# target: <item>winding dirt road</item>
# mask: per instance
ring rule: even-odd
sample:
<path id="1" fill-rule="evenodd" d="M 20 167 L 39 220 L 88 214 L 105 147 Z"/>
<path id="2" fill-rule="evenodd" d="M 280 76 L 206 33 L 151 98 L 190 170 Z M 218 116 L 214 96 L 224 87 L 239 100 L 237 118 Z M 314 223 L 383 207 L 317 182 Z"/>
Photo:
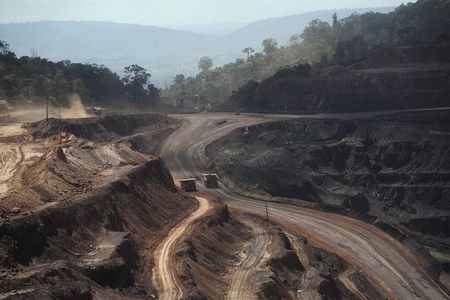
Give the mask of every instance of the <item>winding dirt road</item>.
<path id="1" fill-rule="evenodd" d="M 368 277 L 381 287 L 386 297 L 390 299 L 448 299 L 448 295 L 425 273 L 417 259 L 400 243 L 379 229 L 363 222 L 343 216 L 289 205 L 272 203 L 270 207 L 270 214 L 273 219 L 308 237 L 317 245 L 329 252 L 334 252 L 366 273 Z M 200 176 L 207 168 L 210 163 L 205 155 L 205 147 L 216 139 L 227 134 L 234 129 L 269 121 L 290 118 L 300 116 L 254 115 L 208 114 L 196 114 L 175 116 L 184 122 L 183 126 L 171 135 L 166 141 L 162 148 L 163 158 L 171 171 L 175 178 L 195 177 L 200 181 Z M 264 203 L 255 197 L 243 196 L 227 187 L 223 187 L 219 190 L 206 191 L 234 208 L 264 215 Z M 361 117 L 361 114 L 345 114 L 341 115 L 333 115 L 334 118 L 352 118 Z M 308 118 L 317 117 L 329 117 L 326 115 L 314 116 L 303 116 Z M 225 123 L 219 122 L 226 119 Z"/>
<path id="2" fill-rule="evenodd" d="M 186 233 L 190 228 L 193 222 L 205 214 L 211 207 L 209 202 L 205 198 L 197 197 L 199 202 L 199 206 L 197 210 L 193 212 L 190 216 L 186 218 L 171 230 L 167 238 L 161 242 L 155 253 L 155 266 L 153 272 L 153 283 L 160 293 L 159 299 L 164 300 L 168 300 L 181 299 L 183 294 L 174 272 L 173 271 L 173 259 L 175 252 L 175 247 L 177 243 Z"/>

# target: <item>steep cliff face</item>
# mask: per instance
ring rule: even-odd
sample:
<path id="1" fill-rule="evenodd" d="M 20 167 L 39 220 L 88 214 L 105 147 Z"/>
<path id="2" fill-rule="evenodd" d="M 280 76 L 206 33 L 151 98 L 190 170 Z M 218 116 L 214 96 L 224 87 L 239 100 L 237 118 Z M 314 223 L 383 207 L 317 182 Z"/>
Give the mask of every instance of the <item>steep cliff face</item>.
<path id="1" fill-rule="evenodd" d="M 397 48 L 380 51 L 366 58 L 347 65 L 315 66 L 310 70 L 300 67 L 283 69 L 273 76 L 260 83 L 250 84 L 233 95 L 225 106 L 229 110 L 238 110 L 256 112 L 302 112 L 306 113 L 325 112 L 349 112 L 417 108 L 449 106 L 450 100 L 450 61 L 447 54 L 450 50 L 450 44 Z"/>
<path id="2" fill-rule="evenodd" d="M 250 137 L 244 137 L 241 132 L 237 131 L 209 146 L 206 153 L 213 157 L 213 153 L 217 153 L 216 162 L 220 172 L 242 186 L 260 189 L 275 196 L 300 199 L 318 203 L 322 206 L 332 209 L 351 210 L 363 215 L 367 214 L 397 223 L 407 224 L 411 229 L 448 238 L 449 234 L 444 225 L 450 212 L 449 200 L 450 194 L 450 124 L 447 111 L 436 112 L 399 114 L 366 119 L 346 120 L 328 119 L 296 120 L 259 125 L 250 127 Z M 424 218 L 430 221 L 429 226 L 425 225 Z M 436 221 L 443 226 L 432 226 Z"/>

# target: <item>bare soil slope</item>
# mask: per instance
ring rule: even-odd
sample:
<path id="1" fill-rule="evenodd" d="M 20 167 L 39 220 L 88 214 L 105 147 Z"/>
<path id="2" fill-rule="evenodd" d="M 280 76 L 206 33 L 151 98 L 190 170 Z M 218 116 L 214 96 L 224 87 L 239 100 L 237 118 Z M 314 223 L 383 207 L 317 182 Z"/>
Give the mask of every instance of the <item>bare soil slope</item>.
<path id="1" fill-rule="evenodd" d="M 8 174 L 6 182 L 7 187 L 0 196 L 1 217 L 0 222 L 0 298 L 13 299 L 101 299 L 148 298 L 154 293 L 151 283 L 153 253 L 157 245 L 172 227 L 196 208 L 196 200 L 178 192 L 169 171 L 161 160 L 133 150 L 131 144 L 127 142 L 126 135 L 140 133 L 140 129 L 161 127 L 167 129 L 167 118 L 140 115 L 122 118 L 118 116 L 112 124 L 104 123 L 108 118 L 97 119 L 41 122 L 30 125 L 30 133 L 20 133 L 16 138 L 22 142 L 6 144 L 11 150 L 16 145 L 29 150 L 20 152 L 20 158 Z M 5 159 L 18 160 L 12 155 L 4 155 Z M 149 151 L 155 149 L 150 142 Z M 18 155 L 18 150 L 9 151 Z M 121 142 L 113 142 L 120 137 Z"/>

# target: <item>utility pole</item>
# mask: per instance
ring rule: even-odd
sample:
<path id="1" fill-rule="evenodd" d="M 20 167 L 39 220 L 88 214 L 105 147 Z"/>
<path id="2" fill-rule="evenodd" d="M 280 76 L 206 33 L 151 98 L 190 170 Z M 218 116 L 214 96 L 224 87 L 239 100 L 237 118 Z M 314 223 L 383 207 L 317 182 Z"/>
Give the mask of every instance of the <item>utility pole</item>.
<path id="1" fill-rule="evenodd" d="M 48 124 L 49 115 L 48 106 L 48 97 L 46 94 L 45 98 L 46 114 L 46 120 Z"/>
<path id="2" fill-rule="evenodd" d="M 265 201 L 266 215 L 266 221 L 269 222 L 269 218 L 268 203 L 266 199 Z"/>

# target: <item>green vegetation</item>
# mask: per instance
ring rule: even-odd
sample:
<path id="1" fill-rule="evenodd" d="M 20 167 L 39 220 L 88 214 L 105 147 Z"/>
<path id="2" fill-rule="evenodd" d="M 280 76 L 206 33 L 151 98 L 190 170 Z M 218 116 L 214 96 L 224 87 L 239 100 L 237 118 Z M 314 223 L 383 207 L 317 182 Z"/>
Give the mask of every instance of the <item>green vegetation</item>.
<path id="1" fill-rule="evenodd" d="M 45 98 L 49 99 L 57 106 L 64 106 L 68 104 L 68 95 L 76 93 L 83 99 L 84 104 L 106 107 L 147 107 L 159 98 L 159 90 L 149 83 L 150 75 L 145 69 L 137 65 L 133 65 L 125 68 L 123 79 L 105 67 L 92 64 L 71 63 L 70 61 L 52 62 L 36 56 L 31 57 L 25 56 L 19 58 L 9 49 L 9 45 L 5 41 L 0 41 L 0 98 L 9 100 L 13 105 L 39 105 L 43 103 Z"/>
<path id="2" fill-rule="evenodd" d="M 334 14 L 332 24 L 319 20 L 312 20 L 302 33 L 291 36 L 289 46 L 278 46 L 277 41 L 271 38 L 262 41 L 263 53 L 255 53 L 251 47 L 247 47 L 241 51 L 247 54 L 247 59 L 238 59 L 234 62 L 215 69 L 201 68 L 201 72 L 195 77 L 191 77 L 181 82 L 175 81 L 164 93 L 168 96 L 177 96 L 180 90 L 189 95 L 197 94 L 214 102 L 214 100 L 225 101 L 236 91 L 249 81 L 248 86 L 242 88 L 237 94 L 248 93 L 259 82 L 273 75 L 282 67 L 294 66 L 298 64 L 310 64 L 319 63 L 327 65 L 336 63 L 340 64 L 360 59 L 381 48 L 387 48 L 396 46 L 426 44 L 450 38 L 450 0 L 420 0 L 415 3 L 399 6 L 395 11 L 385 14 L 371 12 L 359 15 L 355 14 L 340 21 Z"/>

